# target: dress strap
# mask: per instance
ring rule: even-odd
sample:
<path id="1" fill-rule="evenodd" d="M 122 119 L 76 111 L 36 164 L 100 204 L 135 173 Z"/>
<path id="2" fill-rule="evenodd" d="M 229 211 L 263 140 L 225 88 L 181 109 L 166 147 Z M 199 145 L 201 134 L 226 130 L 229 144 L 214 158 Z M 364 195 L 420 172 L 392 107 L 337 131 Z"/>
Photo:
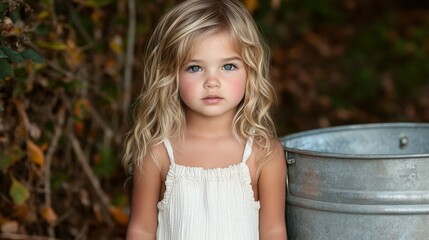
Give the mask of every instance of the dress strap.
<path id="1" fill-rule="evenodd" d="M 174 160 L 173 149 L 171 144 L 169 140 L 167 139 L 166 138 L 163 142 L 164 145 L 167 151 L 169 158 L 171 166 L 175 164 Z"/>
<path id="2" fill-rule="evenodd" d="M 253 139 L 254 138 L 250 137 L 247 142 L 244 150 L 242 161 L 244 163 L 246 163 L 251 154 L 252 151 Z"/>

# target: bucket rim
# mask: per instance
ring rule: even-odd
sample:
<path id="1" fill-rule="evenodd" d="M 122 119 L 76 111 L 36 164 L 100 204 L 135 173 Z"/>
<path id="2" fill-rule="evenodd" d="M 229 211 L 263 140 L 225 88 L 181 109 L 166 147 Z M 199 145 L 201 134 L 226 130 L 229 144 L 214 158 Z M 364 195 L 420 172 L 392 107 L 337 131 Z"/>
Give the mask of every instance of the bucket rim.
<path id="1" fill-rule="evenodd" d="M 297 148 L 291 147 L 286 147 L 286 142 L 290 140 L 316 135 L 333 132 L 337 132 L 347 130 L 372 129 L 377 128 L 401 128 L 405 127 L 414 128 L 429 128 L 429 123 L 419 122 L 388 122 L 386 123 L 368 123 L 356 124 L 344 125 L 320 128 L 316 129 L 312 129 L 286 135 L 280 138 L 280 140 L 286 153 L 296 153 L 306 155 L 324 157 L 337 158 L 360 159 L 381 159 L 424 158 L 429 157 L 429 153 L 403 154 L 354 154 L 336 153 L 319 151 L 311 150 L 305 150 Z"/>

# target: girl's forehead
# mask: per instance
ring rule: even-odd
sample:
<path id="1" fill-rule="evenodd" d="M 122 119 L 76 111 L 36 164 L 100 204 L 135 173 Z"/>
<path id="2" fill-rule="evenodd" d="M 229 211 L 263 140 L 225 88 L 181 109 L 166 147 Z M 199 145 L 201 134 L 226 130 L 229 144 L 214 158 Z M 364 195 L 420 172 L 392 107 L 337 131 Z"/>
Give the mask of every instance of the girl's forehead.
<path id="1" fill-rule="evenodd" d="M 224 30 L 222 31 L 216 32 L 208 34 L 202 34 L 191 40 L 187 50 L 187 55 L 186 60 L 192 55 L 196 53 L 196 51 L 212 50 L 214 49 L 207 49 L 216 46 L 218 48 L 213 50 L 219 50 L 220 47 L 228 48 L 241 56 L 242 51 L 242 47 L 237 38 L 233 37 L 228 31 Z"/>

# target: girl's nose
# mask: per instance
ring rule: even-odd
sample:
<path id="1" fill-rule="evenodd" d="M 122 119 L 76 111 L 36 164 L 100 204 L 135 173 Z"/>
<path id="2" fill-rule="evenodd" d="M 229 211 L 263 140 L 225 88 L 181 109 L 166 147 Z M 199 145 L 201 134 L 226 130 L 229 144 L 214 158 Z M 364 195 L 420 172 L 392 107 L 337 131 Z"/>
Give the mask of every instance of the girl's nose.
<path id="1" fill-rule="evenodd" d="M 220 82 L 217 76 L 213 74 L 211 74 L 207 79 L 205 83 L 205 87 L 210 89 L 212 88 L 216 88 L 220 87 Z"/>

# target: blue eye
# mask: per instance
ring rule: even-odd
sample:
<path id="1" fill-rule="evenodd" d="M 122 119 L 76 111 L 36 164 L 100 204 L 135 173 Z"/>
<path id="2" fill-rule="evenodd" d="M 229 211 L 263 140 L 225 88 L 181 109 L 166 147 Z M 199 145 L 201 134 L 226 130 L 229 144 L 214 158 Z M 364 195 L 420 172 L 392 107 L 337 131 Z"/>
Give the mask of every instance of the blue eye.
<path id="1" fill-rule="evenodd" d="M 237 69 L 235 68 L 237 67 L 233 64 L 225 64 L 223 67 L 223 69 L 229 71 Z"/>
<path id="2" fill-rule="evenodd" d="M 202 69 L 201 67 L 196 65 L 191 65 L 193 66 L 189 66 L 186 71 L 191 72 L 191 73 L 194 72 L 198 72 L 202 70 Z"/>

